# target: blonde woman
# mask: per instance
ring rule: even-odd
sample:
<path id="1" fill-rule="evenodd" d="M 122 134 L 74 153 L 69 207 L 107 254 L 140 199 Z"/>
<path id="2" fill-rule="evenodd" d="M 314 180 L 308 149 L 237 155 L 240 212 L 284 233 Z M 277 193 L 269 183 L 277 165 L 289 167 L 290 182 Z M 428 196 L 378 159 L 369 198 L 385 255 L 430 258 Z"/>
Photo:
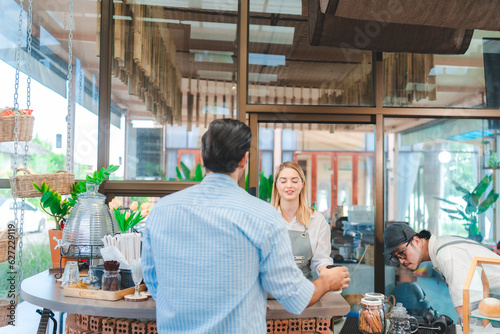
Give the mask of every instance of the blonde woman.
<path id="1" fill-rule="evenodd" d="M 285 221 L 290 236 L 295 262 L 307 278 L 312 280 L 328 265 L 334 264 L 331 255 L 331 237 L 330 228 L 323 215 L 310 207 L 307 202 L 305 176 L 303 171 L 297 163 L 288 161 L 281 164 L 275 174 L 271 199 L 271 203 L 281 214 Z"/>

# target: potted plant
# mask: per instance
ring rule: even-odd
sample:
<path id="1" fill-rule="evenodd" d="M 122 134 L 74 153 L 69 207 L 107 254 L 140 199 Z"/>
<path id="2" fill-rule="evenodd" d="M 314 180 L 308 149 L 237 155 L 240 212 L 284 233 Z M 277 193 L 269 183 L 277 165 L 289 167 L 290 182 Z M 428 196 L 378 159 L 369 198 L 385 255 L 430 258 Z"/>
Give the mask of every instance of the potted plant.
<path id="1" fill-rule="evenodd" d="M 482 202 L 481 198 L 492 182 L 492 175 L 486 175 L 477 185 L 474 190 L 470 191 L 462 187 L 461 185 L 454 181 L 453 180 L 456 190 L 464 194 L 462 198 L 465 202 L 465 204 L 456 202 L 441 198 L 435 197 L 439 200 L 452 206 L 452 208 L 440 208 L 447 213 L 452 220 L 466 221 L 463 224 L 469 235 L 468 237 L 477 241 L 481 242 L 483 238 L 478 227 L 478 216 L 486 211 L 491 205 L 497 201 L 499 194 L 495 193 L 493 188 Z"/>
<path id="2" fill-rule="evenodd" d="M 40 185 L 34 184 L 33 182 L 33 187 L 41 193 L 40 204 L 45 213 L 53 217 L 56 223 L 56 228 L 49 231 L 49 239 L 52 257 L 52 262 L 53 268 L 60 268 L 60 251 L 54 249 L 57 244 L 54 238 L 58 239 L 62 239 L 62 231 L 69 213 L 78 201 L 78 195 L 86 191 L 86 186 L 87 182 L 99 185 L 111 175 L 115 171 L 120 167 L 118 166 L 111 165 L 106 168 L 102 168 L 98 171 L 94 171 L 93 175 L 87 175 L 85 180 L 82 180 L 73 185 L 73 190 L 68 198 L 63 198 L 59 192 L 50 189 L 50 185 L 44 182 Z M 63 268 L 66 259 L 61 259 L 63 260 L 61 264 Z"/>
<path id="3" fill-rule="evenodd" d="M 120 209 L 122 204 L 118 199 L 114 198 L 108 203 L 109 207 L 114 213 L 114 217 L 121 232 L 124 233 L 131 230 L 133 227 L 146 218 L 149 213 L 150 209 L 150 203 L 146 202 L 140 205 L 140 207 L 138 201 L 134 201 L 130 204 L 128 209 Z"/>

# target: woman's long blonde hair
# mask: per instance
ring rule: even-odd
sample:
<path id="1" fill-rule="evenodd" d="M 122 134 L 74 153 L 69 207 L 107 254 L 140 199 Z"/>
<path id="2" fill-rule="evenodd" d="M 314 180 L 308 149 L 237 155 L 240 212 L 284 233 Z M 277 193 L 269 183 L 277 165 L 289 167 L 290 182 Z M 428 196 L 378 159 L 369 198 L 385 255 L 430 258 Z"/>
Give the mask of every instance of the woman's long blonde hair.
<path id="1" fill-rule="evenodd" d="M 314 210 L 307 204 L 306 191 L 306 185 L 305 176 L 303 171 L 301 167 L 296 163 L 292 161 L 287 161 L 280 164 L 275 174 L 274 179 L 271 198 L 271 204 L 276 208 L 280 208 L 281 197 L 277 188 L 277 181 L 279 177 L 280 172 L 285 168 L 289 168 L 293 169 L 298 172 L 299 175 L 304 184 L 299 195 L 299 207 L 296 214 L 296 220 L 305 226 L 308 226 L 312 215 Z"/>

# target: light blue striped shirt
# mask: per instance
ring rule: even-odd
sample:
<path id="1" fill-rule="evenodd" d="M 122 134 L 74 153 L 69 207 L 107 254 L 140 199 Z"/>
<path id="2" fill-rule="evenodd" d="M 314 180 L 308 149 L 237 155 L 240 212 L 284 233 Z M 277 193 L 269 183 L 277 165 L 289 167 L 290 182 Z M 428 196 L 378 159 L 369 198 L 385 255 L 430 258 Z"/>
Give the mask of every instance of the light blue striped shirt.
<path id="1" fill-rule="evenodd" d="M 290 312 L 300 314 L 308 304 L 314 291 L 314 285 L 305 278 L 294 262 L 288 233 L 281 217 L 271 205 L 250 195 L 229 176 L 222 174 L 208 174 L 200 184 L 164 197 L 155 205 L 148 218 L 143 238 L 142 261 L 145 281 L 156 302 L 156 314 L 159 333 L 266 333 L 266 300 L 268 291 Z"/>

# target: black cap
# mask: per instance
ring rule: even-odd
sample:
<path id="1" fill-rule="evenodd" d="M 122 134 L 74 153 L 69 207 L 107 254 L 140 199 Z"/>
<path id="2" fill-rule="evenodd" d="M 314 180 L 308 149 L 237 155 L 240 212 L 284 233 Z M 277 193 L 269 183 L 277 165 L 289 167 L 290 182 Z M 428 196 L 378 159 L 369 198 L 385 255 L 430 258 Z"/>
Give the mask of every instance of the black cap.
<path id="1" fill-rule="evenodd" d="M 398 246 L 404 243 L 408 243 L 417 233 L 408 225 L 404 223 L 394 223 L 387 227 L 384 232 L 383 235 L 385 250 L 384 254 L 389 254 L 393 252 Z"/>

